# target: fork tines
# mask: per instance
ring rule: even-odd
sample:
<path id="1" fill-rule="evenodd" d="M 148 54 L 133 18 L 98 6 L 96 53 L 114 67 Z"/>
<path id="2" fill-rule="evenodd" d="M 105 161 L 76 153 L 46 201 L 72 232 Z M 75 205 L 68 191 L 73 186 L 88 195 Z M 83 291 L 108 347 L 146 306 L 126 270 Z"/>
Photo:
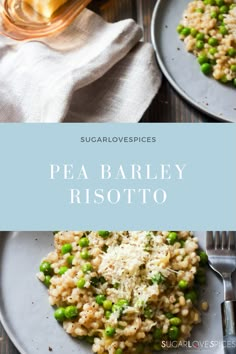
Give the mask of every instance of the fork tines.
<path id="1" fill-rule="evenodd" d="M 236 232 L 232 231 L 221 231 L 223 232 L 218 231 L 212 232 L 213 231 L 208 231 L 207 233 L 207 237 L 206 246 L 207 250 L 214 249 L 222 249 L 235 250 L 236 238 Z"/>

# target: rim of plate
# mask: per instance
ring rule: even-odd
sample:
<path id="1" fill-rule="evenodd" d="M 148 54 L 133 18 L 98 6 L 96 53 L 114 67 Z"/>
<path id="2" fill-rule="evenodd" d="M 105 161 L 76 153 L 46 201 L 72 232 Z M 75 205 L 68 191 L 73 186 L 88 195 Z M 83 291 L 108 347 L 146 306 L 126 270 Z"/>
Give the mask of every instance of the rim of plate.
<path id="1" fill-rule="evenodd" d="M 11 341 L 18 351 L 22 354 L 30 354 L 26 352 L 18 342 L 12 330 L 5 319 L 5 317 L 3 313 L 3 308 L 2 303 L 3 305 L 3 300 L 1 300 L 0 303 L 0 321 L 3 327 Z M 7 241 L 2 239 L 5 237 L 7 237 L 7 232 L 5 236 L 1 235 L 0 236 L 1 237 L 0 244 L 2 245 Z M 1 247 L 1 248 L 0 259 L 4 248 L 5 247 Z"/>
<path id="2" fill-rule="evenodd" d="M 156 20 L 160 4 L 161 4 L 162 0 L 157 0 L 156 4 L 154 8 L 151 23 L 151 39 L 159 65 L 163 73 L 169 82 L 172 86 L 182 98 L 183 98 L 194 107 L 198 110 L 210 117 L 225 122 L 234 122 L 235 120 L 231 118 L 224 118 L 215 114 L 212 113 L 206 110 L 197 104 L 195 100 L 192 98 L 186 93 L 183 90 L 178 84 L 177 85 L 167 69 L 159 53 L 157 41 L 155 39 L 155 32 Z M 169 0 L 163 0 L 167 2 Z"/>

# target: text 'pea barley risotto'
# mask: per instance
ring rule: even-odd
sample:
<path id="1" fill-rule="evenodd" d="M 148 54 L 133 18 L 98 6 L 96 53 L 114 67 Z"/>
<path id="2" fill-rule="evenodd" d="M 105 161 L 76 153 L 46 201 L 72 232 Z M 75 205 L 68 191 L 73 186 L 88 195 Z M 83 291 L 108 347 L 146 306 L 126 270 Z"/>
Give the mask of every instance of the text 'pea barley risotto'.
<path id="1" fill-rule="evenodd" d="M 49 301 L 51 305 L 56 307 L 54 315 L 56 320 L 62 323 L 66 332 L 74 337 L 91 342 L 93 352 L 98 354 L 149 353 L 160 350 L 170 341 L 178 341 L 180 345 L 190 336 L 193 326 L 201 321 L 199 311 L 197 307 L 198 285 L 205 283 L 205 271 L 204 267 L 207 263 L 207 257 L 205 252 L 199 250 L 197 238 L 189 231 L 125 231 L 121 232 L 99 231 L 75 231 L 73 232 L 55 232 L 55 250 L 42 260 L 38 277 L 49 289 Z M 207 309 L 206 302 L 202 309 Z"/>
<path id="2" fill-rule="evenodd" d="M 194 0 L 189 3 L 187 8 L 184 12 L 183 17 L 177 29 L 181 39 L 184 41 L 187 51 L 194 53 L 197 57 L 202 72 L 207 75 L 211 75 L 222 83 L 231 83 L 236 87 L 236 5 L 234 0 Z"/>

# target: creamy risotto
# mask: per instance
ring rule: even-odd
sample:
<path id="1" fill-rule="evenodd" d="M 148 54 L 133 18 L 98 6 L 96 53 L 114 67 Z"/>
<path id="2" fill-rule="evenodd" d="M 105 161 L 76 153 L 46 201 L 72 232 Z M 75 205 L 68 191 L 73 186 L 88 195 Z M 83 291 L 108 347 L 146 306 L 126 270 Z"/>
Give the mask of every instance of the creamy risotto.
<path id="1" fill-rule="evenodd" d="M 42 260 L 38 277 L 48 288 L 50 305 L 55 306 L 54 318 L 63 325 L 65 331 L 73 337 L 91 342 L 93 352 L 98 354 L 149 353 L 160 350 L 171 341 L 184 341 L 190 336 L 192 328 L 201 321 L 199 311 L 197 307 L 198 285 L 205 283 L 205 273 L 204 266 L 207 262 L 207 255 L 198 249 L 198 239 L 189 231 L 125 231 L 121 232 L 99 231 L 76 231 L 72 232 L 55 232 L 55 250 Z"/>
<path id="2" fill-rule="evenodd" d="M 207 75 L 212 74 L 215 79 L 223 83 L 231 83 L 236 87 L 236 5 L 234 0 L 194 0 L 189 3 L 187 8 L 184 12 L 183 17 L 177 29 L 181 39 L 184 41 L 187 51 L 194 53 L 197 57 L 202 72 Z"/>

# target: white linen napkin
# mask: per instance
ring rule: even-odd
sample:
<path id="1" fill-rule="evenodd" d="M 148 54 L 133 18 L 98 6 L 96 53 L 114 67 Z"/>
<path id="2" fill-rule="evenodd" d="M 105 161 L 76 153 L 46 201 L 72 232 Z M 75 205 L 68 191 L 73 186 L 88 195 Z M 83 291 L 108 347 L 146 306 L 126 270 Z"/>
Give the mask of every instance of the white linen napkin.
<path id="1" fill-rule="evenodd" d="M 113 24 L 107 23 L 99 16 L 89 10 L 85 9 L 69 28 L 56 36 L 46 38 L 40 40 L 21 43 L 0 37 L 0 122 L 58 122 L 62 121 L 85 122 L 136 122 L 140 119 L 159 89 L 161 81 L 161 75 L 156 63 L 154 53 L 150 44 L 139 43 L 142 33 L 140 27 L 132 20 L 125 20 Z"/>

